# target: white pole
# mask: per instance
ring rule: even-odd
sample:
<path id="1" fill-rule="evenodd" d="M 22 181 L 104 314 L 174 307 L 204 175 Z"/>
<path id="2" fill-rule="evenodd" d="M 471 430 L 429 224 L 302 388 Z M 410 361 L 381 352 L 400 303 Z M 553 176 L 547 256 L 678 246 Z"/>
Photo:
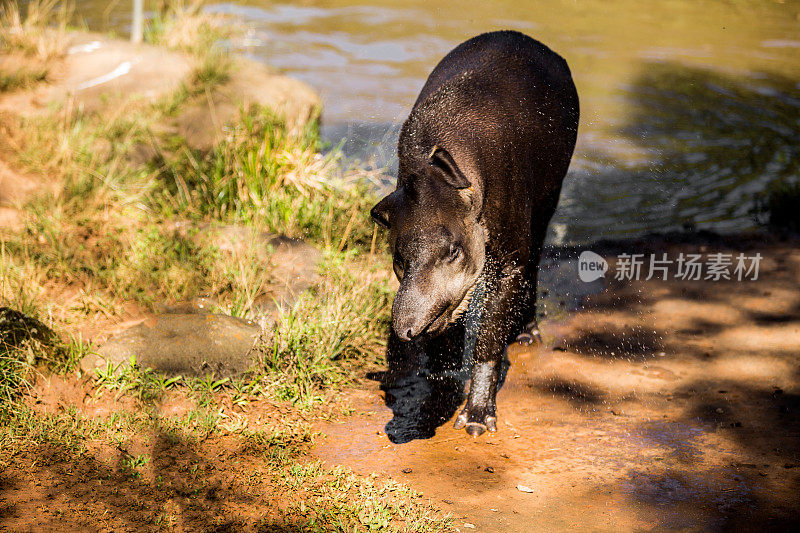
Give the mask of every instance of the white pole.
<path id="1" fill-rule="evenodd" d="M 131 35 L 131 41 L 135 44 L 141 44 L 143 37 L 143 0 L 133 0 L 133 17 Z"/>

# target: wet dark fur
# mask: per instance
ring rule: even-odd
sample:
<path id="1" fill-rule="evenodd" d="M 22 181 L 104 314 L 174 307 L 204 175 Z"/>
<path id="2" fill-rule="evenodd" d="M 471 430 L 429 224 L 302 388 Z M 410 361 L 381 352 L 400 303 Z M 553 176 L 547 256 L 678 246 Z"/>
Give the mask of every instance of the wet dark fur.
<path id="1" fill-rule="evenodd" d="M 390 229 L 389 238 L 395 258 L 395 269 L 401 282 L 393 308 L 393 329 L 390 341 L 390 362 L 406 359 L 405 350 L 429 349 L 426 338 L 453 336 L 448 345 L 463 351 L 463 328 L 454 327 L 465 307 L 463 300 L 482 276 L 485 290 L 474 353 L 475 361 L 467 404 L 455 425 L 477 435 L 496 426 L 495 394 L 505 346 L 526 327 L 532 331 L 535 326 L 536 278 L 542 245 L 575 146 L 579 113 L 577 93 L 566 62 L 546 46 L 518 32 L 505 31 L 483 34 L 464 42 L 448 54 L 431 73 L 401 131 L 399 143 L 399 172 L 396 190 L 372 209 L 375 220 Z"/>

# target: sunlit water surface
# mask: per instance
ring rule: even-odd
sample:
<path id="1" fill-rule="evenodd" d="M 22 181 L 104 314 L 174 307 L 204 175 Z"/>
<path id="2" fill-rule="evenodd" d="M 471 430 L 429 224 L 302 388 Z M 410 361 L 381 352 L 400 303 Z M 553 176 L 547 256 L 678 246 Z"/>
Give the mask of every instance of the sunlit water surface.
<path id="1" fill-rule="evenodd" d="M 454 45 L 478 33 L 503 28 L 520 30 L 544 42 L 568 60 L 580 95 L 582 116 L 578 145 L 551 229 L 551 243 L 578 244 L 602 238 L 620 238 L 649 232 L 698 228 L 729 232 L 751 229 L 756 224 L 752 213 L 756 196 L 777 179 L 797 179 L 800 156 L 797 140 L 800 120 L 800 3 L 763 1 L 671 1 L 659 2 L 584 0 L 558 0 L 549 2 L 377 0 L 307 0 L 295 3 L 261 1 L 211 4 L 209 10 L 236 15 L 251 29 L 246 37 L 228 45 L 312 85 L 324 97 L 323 136 L 334 145 L 344 139 L 346 153 L 369 163 L 396 168 L 395 151 L 398 125 L 405 119 L 430 70 Z M 112 5 L 91 1 L 78 3 L 77 10 L 92 28 L 126 30 L 129 20 L 128 3 Z"/>

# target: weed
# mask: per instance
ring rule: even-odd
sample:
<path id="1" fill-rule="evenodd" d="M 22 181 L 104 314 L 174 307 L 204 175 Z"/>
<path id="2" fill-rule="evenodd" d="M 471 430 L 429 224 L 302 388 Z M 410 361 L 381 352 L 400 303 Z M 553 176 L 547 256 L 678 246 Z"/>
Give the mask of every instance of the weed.
<path id="1" fill-rule="evenodd" d="M 144 37 L 146 42 L 192 53 L 196 55 L 202 55 L 213 49 L 220 40 L 227 38 L 236 33 L 237 28 L 227 16 L 208 13 L 203 10 L 203 1 L 194 0 L 188 2 L 181 0 L 169 0 L 159 3 L 159 7 L 149 21 L 144 33 Z"/>
<path id="2" fill-rule="evenodd" d="M 181 376 L 166 376 L 149 368 L 141 368 L 133 355 L 128 361 L 115 364 L 111 360 L 107 362 L 105 367 L 99 367 L 95 369 L 94 383 L 97 388 L 103 390 L 116 391 L 119 395 L 131 390 L 141 401 L 150 402 L 159 398 L 168 390 L 182 384 L 185 379 Z"/>
<path id="3" fill-rule="evenodd" d="M 121 464 L 122 470 L 126 472 L 129 476 L 137 478 L 141 477 L 141 472 L 138 470 L 150 462 L 150 457 L 144 454 L 140 454 L 135 456 L 125 453 L 122 458 Z"/>
<path id="4" fill-rule="evenodd" d="M 0 71 L 0 92 L 8 92 L 16 90 L 28 88 L 39 82 L 43 81 L 47 78 L 48 72 L 46 68 L 33 66 L 35 68 L 27 69 L 17 69 L 12 72 Z"/>
<path id="5" fill-rule="evenodd" d="M 390 293 L 385 281 L 385 271 L 369 270 L 365 262 L 343 254 L 329 253 L 322 266 L 323 280 L 316 290 L 304 294 L 290 310 L 281 313 L 279 324 L 275 331 L 266 334 L 257 347 L 260 353 L 261 368 L 265 376 L 265 388 L 278 398 L 306 407 L 323 399 L 323 392 L 348 380 L 354 371 L 370 367 L 377 362 L 389 323 Z"/>
<path id="6" fill-rule="evenodd" d="M 303 531 L 331 530 L 340 531 L 417 531 L 421 532 L 448 531 L 452 529 L 452 521 L 449 515 L 443 515 L 422 501 L 422 494 L 392 480 L 378 482 L 372 477 L 366 478 L 353 474 L 349 469 L 338 466 L 329 469 L 319 461 L 303 464 L 296 463 L 286 468 L 273 471 L 273 481 L 296 496 L 285 513 L 284 520 L 300 524 Z"/>
<path id="7" fill-rule="evenodd" d="M 72 4 L 68 2 L 60 2 L 56 0 L 35 0 L 26 3 L 24 13 L 18 2 L 3 2 L 0 6 L 0 49 L 21 51 L 27 55 L 46 60 L 52 59 L 63 54 L 66 41 L 66 27 L 72 13 Z"/>

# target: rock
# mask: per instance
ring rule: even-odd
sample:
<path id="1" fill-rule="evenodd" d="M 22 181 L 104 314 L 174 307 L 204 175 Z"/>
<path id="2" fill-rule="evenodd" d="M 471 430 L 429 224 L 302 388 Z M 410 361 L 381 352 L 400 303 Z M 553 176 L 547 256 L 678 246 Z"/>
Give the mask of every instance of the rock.
<path id="1" fill-rule="evenodd" d="M 259 335 L 261 329 L 252 322 L 224 315 L 210 314 L 166 314 L 156 316 L 111 338 L 108 342 L 97 350 L 97 354 L 88 356 L 80 363 L 84 371 L 91 372 L 98 367 L 104 367 L 109 360 L 115 365 L 128 362 L 131 356 L 136 356 L 137 365 L 170 375 L 201 376 L 212 373 L 219 378 L 240 376 L 250 368 L 253 361 L 251 350 Z"/>
<path id="2" fill-rule="evenodd" d="M 18 311 L 5 307 L 0 307 L 0 346 L 7 347 L 18 347 L 27 341 L 35 341 L 45 345 L 55 344 L 58 340 L 58 336 L 49 328 L 37 319 L 28 316 Z"/>
<path id="3" fill-rule="evenodd" d="M 271 236 L 267 242 L 273 251 L 269 258 L 272 269 L 271 273 L 274 280 L 265 294 L 257 299 L 255 303 L 266 315 L 271 310 L 275 310 L 279 307 L 286 309 L 295 302 L 299 294 L 317 284 L 319 280 L 318 267 L 322 255 L 319 250 L 303 241 L 282 236 Z"/>
<path id="4" fill-rule="evenodd" d="M 216 298 L 204 297 L 197 297 L 190 300 L 180 302 L 171 304 L 163 303 L 156 306 L 157 312 L 165 314 L 213 314 L 220 304 Z"/>
<path id="5" fill-rule="evenodd" d="M 57 334 L 37 319 L 28 316 L 22 313 L 7 307 L 0 307 L 0 350 L 7 351 L 28 346 L 32 349 L 26 351 L 28 365 L 32 365 L 36 363 L 37 356 L 44 352 L 48 353 L 49 357 L 56 358 L 63 354 L 63 347 Z"/>

